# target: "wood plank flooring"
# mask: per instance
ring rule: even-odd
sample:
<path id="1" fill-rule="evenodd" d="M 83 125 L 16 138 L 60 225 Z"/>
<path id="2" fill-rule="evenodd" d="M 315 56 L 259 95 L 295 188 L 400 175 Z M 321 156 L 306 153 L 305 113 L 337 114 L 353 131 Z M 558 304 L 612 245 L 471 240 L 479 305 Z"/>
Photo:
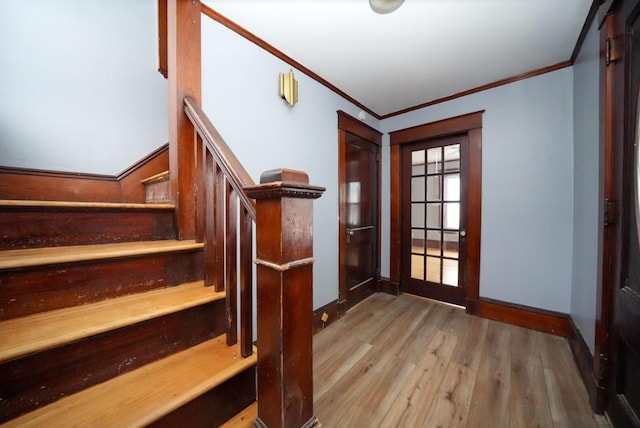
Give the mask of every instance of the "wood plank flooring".
<path id="1" fill-rule="evenodd" d="M 408 295 L 394 296 L 378 293 L 352 309 L 342 318 L 314 336 L 314 412 L 324 427 L 522 427 L 585 428 L 606 426 L 601 417 L 594 417 L 588 404 L 587 394 L 581 381 L 566 339 L 468 315 L 464 311 Z"/>

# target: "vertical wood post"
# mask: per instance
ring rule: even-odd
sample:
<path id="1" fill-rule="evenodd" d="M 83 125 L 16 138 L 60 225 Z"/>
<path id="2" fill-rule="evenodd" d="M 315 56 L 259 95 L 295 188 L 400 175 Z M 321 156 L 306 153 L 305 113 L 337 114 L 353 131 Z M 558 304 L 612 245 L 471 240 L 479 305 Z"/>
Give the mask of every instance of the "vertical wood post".
<path id="1" fill-rule="evenodd" d="M 246 189 L 248 196 L 256 199 L 256 220 L 258 351 L 258 419 L 254 422 L 254 427 L 285 428 L 316 427 L 320 424 L 313 414 L 312 347 L 312 286 L 313 246 L 313 199 L 319 198 L 325 188 L 308 185 L 308 176 L 303 172 L 281 169 L 262 173 L 260 185 Z"/>
<path id="2" fill-rule="evenodd" d="M 201 100 L 201 34 L 200 29 L 201 5 L 199 0 L 167 0 L 168 68 L 169 94 L 169 144 L 171 196 L 177 208 L 177 216 L 180 239 L 194 239 L 196 234 L 195 227 L 195 196 L 194 192 L 195 158 L 195 130 L 184 112 L 184 97 L 190 94 L 199 104 Z"/>

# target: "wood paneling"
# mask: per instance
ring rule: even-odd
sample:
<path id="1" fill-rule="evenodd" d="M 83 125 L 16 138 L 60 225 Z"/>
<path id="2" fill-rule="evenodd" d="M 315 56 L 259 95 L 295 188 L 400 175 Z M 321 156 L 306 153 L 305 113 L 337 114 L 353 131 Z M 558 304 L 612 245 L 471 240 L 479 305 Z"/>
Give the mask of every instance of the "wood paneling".
<path id="1" fill-rule="evenodd" d="M 0 420 L 5 421 L 38 407 L 156 360 L 185 349 L 224 333 L 224 299 L 215 302 L 88 338 L 63 346 L 22 358 L 11 360 L 0 365 L 0 394 L 3 398 L 0 408 Z"/>
<path id="2" fill-rule="evenodd" d="M 110 297 L 125 295 L 202 279 L 202 252 L 183 252 L 179 253 L 152 255 L 145 257 L 106 260 L 100 263 L 76 263 L 25 269 L 16 269 L 0 272 L 0 318 L 5 319 L 28 315 L 39 312 L 104 300 Z"/>
<path id="3" fill-rule="evenodd" d="M 33 200 L 67 201 L 88 202 L 145 203 L 145 190 L 140 181 L 150 176 L 168 169 L 168 146 L 164 145 L 117 175 L 104 175 L 31 169 L 24 168 L 0 167 L 0 199 Z"/>
<path id="4" fill-rule="evenodd" d="M 339 300 L 335 300 L 314 310 L 313 313 L 312 330 L 314 334 L 326 328 L 343 316 L 346 311 L 346 305 L 343 301 L 342 305 Z M 328 319 L 325 321 L 321 320 L 324 313 L 328 314 Z"/>
<path id="5" fill-rule="evenodd" d="M 0 238 L 0 250 L 8 250 L 24 248 L 49 247 L 96 244 L 136 241 L 145 241 L 174 238 L 174 211 L 172 207 L 143 208 L 74 206 L 6 206 L 0 200 L 0 228 L 3 232 Z"/>

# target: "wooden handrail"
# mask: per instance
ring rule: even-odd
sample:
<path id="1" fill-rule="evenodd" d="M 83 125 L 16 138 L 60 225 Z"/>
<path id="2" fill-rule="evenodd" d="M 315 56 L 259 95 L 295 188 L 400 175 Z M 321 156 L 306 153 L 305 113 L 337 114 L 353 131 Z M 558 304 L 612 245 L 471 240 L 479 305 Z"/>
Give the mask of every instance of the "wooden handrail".
<path id="1" fill-rule="evenodd" d="M 185 113 L 195 127 L 197 132 L 210 149 L 220 167 L 243 204 L 254 220 L 256 215 L 255 206 L 255 201 L 247 196 L 243 188 L 255 186 L 255 183 L 249 174 L 242 165 L 212 124 L 197 102 L 192 97 L 188 96 L 184 98 L 185 109 Z"/>
<path id="2" fill-rule="evenodd" d="M 256 206 L 254 200 L 248 197 L 244 189 L 256 185 L 252 179 L 212 124 L 195 99 L 188 96 L 184 98 L 184 113 L 193 125 L 194 133 L 193 138 L 195 161 L 194 175 L 193 180 L 196 204 L 196 240 L 204 242 L 204 253 L 205 285 L 214 287 L 219 291 L 226 290 L 226 299 L 227 343 L 231 345 L 238 342 L 237 294 L 240 289 L 240 327 L 242 356 L 247 357 L 253 354 L 252 300 L 253 268 L 252 264 L 253 248 L 253 224 L 256 218 Z"/>

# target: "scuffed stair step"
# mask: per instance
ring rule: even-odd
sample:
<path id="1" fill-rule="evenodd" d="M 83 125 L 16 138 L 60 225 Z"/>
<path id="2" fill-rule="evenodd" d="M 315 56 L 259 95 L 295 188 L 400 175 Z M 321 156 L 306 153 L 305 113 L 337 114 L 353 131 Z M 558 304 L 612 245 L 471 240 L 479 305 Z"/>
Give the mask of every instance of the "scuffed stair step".
<path id="1" fill-rule="evenodd" d="M 256 353 L 248 358 L 242 358 L 239 345 L 228 347 L 223 335 L 213 339 L 87 389 L 5 423 L 1 427 L 69 427 L 74 426 L 135 427 L 148 425 L 188 402 L 256 364 Z"/>
<path id="2" fill-rule="evenodd" d="M 0 361 L 6 361 L 10 359 L 51 348 L 83 338 L 137 323 L 192 307 L 224 298 L 225 292 L 217 292 L 211 287 L 204 287 L 202 280 L 190 283 L 112 299 L 100 302 L 35 314 L 25 317 L 12 319 L 0 322 Z"/>
<path id="3" fill-rule="evenodd" d="M 258 406 L 256 401 L 221 426 L 221 428 L 251 428 L 258 415 Z"/>
<path id="4" fill-rule="evenodd" d="M 189 240 L 161 240 L 157 241 L 149 241 L 90 245 L 86 245 L 10 250 L 0 252 L 0 269 L 12 269 L 79 262 L 106 259 L 142 256 L 151 254 L 199 250 L 203 248 L 204 244 Z"/>

